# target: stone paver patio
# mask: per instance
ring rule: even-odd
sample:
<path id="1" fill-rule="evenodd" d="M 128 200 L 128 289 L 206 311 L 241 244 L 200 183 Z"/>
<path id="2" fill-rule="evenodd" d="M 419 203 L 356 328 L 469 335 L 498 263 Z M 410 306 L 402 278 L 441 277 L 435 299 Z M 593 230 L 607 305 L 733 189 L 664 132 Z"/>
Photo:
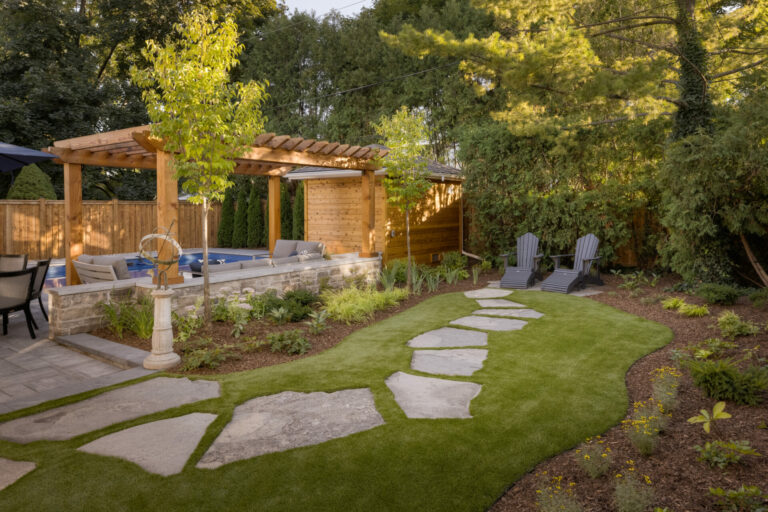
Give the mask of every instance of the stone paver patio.
<path id="1" fill-rule="evenodd" d="M 520 330 L 528 323 L 524 321 L 502 318 L 497 318 L 481 316 L 466 316 L 450 322 L 451 325 L 458 325 L 477 329 L 493 331 L 505 331 Z"/>
<path id="2" fill-rule="evenodd" d="M 422 350 L 414 351 L 411 364 L 411 369 L 427 373 L 454 376 L 470 376 L 482 367 L 487 355 L 488 351 L 484 349 L 450 349 L 446 350 Z"/>
<path id="3" fill-rule="evenodd" d="M 497 316 L 502 317 L 525 318 L 537 319 L 542 317 L 544 314 L 531 309 L 481 309 L 473 312 L 473 315 Z"/>
<path id="4" fill-rule="evenodd" d="M 12 460 L 0 457 L 0 491 L 14 483 L 22 477 L 36 468 L 36 464 L 32 462 Z"/>
<path id="5" fill-rule="evenodd" d="M 455 347 L 478 346 L 483 346 L 487 345 L 487 334 L 485 333 L 463 329 L 445 327 L 424 333 L 412 339 L 408 342 L 408 346 L 414 348 L 438 348 Z"/>
<path id="6" fill-rule="evenodd" d="M 426 418 L 430 419 L 453 418 L 472 418 L 469 409 L 470 402 L 481 392 L 481 385 L 475 383 L 416 376 L 401 372 L 396 372 L 387 379 L 386 383 L 394 395 L 396 402 L 405 413 L 408 418 Z"/>

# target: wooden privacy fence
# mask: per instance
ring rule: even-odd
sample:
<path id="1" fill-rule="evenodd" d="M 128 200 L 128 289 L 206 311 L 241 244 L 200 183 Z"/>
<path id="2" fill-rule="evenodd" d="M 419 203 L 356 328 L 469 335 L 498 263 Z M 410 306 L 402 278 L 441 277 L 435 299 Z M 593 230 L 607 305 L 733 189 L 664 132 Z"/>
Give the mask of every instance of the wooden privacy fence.
<path id="1" fill-rule="evenodd" d="M 28 254 L 30 259 L 64 258 L 64 200 L 0 200 L 0 227 L 2 234 L 0 241 L 0 252 L 7 254 Z M 140 239 L 157 228 L 157 209 L 154 201 L 83 201 L 84 253 L 96 255 L 137 252 Z M 183 248 L 202 247 L 202 206 L 179 201 L 179 224 L 172 229 Z M 221 216 L 221 204 L 213 204 L 209 212 L 208 225 L 209 247 L 216 247 L 216 236 Z"/>

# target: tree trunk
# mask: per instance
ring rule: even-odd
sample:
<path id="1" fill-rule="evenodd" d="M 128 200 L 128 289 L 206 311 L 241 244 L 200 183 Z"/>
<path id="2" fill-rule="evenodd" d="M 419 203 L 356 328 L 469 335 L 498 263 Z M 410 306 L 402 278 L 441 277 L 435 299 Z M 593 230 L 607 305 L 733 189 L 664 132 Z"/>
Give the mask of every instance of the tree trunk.
<path id="1" fill-rule="evenodd" d="M 410 235 L 409 212 L 409 209 L 405 209 L 406 234 L 407 256 L 407 275 L 406 288 L 410 293 L 412 282 L 411 254 Z"/>
<path id="2" fill-rule="evenodd" d="M 204 297 L 204 319 L 206 326 L 210 327 L 211 321 L 210 287 L 209 278 L 208 253 L 208 227 L 207 218 L 209 207 L 209 203 L 207 198 L 203 198 L 202 219 L 202 227 L 203 263 L 202 267 L 204 283 L 204 291 L 203 289 Z"/>
<path id="3" fill-rule="evenodd" d="M 740 238 L 750 262 L 757 274 L 760 280 L 763 284 L 763 286 L 768 287 L 768 275 L 759 262 L 752 251 L 750 246 L 744 234 L 740 232 Z"/>

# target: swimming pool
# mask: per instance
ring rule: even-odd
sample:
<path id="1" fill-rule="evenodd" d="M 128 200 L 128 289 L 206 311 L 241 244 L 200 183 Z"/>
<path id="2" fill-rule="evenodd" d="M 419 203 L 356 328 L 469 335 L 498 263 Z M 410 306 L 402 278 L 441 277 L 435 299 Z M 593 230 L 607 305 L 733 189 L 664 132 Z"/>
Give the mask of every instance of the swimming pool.
<path id="1" fill-rule="evenodd" d="M 245 260 L 258 259 L 262 256 L 245 255 L 213 252 L 209 252 L 209 260 L 222 260 L 226 263 Z M 128 267 L 129 272 L 140 272 L 152 269 L 153 265 L 146 259 L 138 257 L 126 258 L 126 262 Z M 179 263 L 180 270 L 189 270 L 188 265 L 195 261 L 202 261 L 202 253 L 195 253 L 183 254 Z M 46 278 L 51 279 L 59 278 L 65 276 L 65 265 L 50 266 Z"/>

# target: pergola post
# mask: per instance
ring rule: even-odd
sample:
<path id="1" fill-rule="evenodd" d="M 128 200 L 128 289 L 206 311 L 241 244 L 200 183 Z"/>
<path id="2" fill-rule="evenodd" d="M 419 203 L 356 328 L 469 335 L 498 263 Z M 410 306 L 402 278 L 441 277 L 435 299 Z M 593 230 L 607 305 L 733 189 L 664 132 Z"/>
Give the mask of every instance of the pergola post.
<path id="1" fill-rule="evenodd" d="M 157 169 L 156 173 L 157 185 L 157 224 L 160 229 L 170 229 L 173 223 L 173 233 L 179 233 L 178 208 L 178 182 L 174 177 L 174 172 L 172 166 L 172 157 L 170 153 L 158 150 L 156 154 Z M 183 277 L 178 272 L 178 262 L 168 269 L 166 273 L 168 284 L 178 284 L 184 281 Z M 160 260 L 170 260 L 173 256 L 173 245 L 158 242 L 158 256 Z"/>
<path id="2" fill-rule="evenodd" d="M 280 236 L 281 227 L 280 218 L 280 176 L 269 176 L 268 185 L 268 205 L 269 239 L 269 244 L 268 248 L 271 256 L 277 240 Z"/>
<path id="3" fill-rule="evenodd" d="M 65 201 L 64 240 L 66 264 L 66 285 L 73 285 L 80 284 L 81 282 L 72 262 L 84 252 L 84 241 L 82 207 L 82 166 L 78 164 L 66 163 L 62 164 L 64 168 L 64 189 Z"/>
<path id="4" fill-rule="evenodd" d="M 373 257 L 375 248 L 375 173 L 371 170 L 367 170 L 362 172 L 361 181 L 361 190 L 362 194 L 361 203 L 361 213 L 362 241 L 360 255 L 362 257 Z"/>

